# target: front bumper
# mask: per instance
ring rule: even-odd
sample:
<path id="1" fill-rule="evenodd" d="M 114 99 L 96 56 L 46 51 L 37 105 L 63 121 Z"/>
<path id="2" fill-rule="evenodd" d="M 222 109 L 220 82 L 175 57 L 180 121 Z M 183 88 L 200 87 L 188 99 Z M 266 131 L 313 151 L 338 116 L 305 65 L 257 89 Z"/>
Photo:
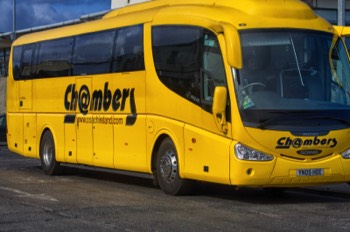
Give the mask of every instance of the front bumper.
<path id="1" fill-rule="evenodd" d="M 343 159 L 341 155 L 334 155 L 325 159 L 321 160 L 306 162 L 293 160 L 288 158 L 276 157 L 273 161 L 265 162 L 243 161 L 237 159 L 234 155 L 231 165 L 231 184 L 236 186 L 259 187 L 288 187 L 307 186 L 327 184 L 350 182 L 350 160 L 346 159 Z M 323 176 L 297 176 L 297 169 L 323 169 Z"/>

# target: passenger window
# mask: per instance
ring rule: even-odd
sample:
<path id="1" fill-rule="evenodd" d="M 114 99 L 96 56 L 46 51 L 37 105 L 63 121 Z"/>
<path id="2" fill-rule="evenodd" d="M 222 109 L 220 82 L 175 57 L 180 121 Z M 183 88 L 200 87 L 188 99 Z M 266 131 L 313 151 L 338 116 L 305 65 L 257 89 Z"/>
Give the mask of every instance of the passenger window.
<path id="1" fill-rule="evenodd" d="M 18 46 L 13 48 L 13 76 L 15 80 L 20 80 L 21 78 L 21 62 L 22 46 Z"/>
<path id="2" fill-rule="evenodd" d="M 33 53 L 34 45 L 32 44 L 28 45 L 23 46 L 23 49 L 21 63 L 21 69 L 20 73 L 21 79 L 27 79 L 31 77 L 31 64 Z"/>
<path id="3" fill-rule="evenodd" d="M 143 25 L 138 25 L 136 26 L 122 28 L 117 30 L 117 34 L 115 42 L 115 47 L 113 59 L 113 72 L 123 72 L 145 70 L 144 64 L 144 60 L 143 37 Z"/>
<path id="4" fill-rule="evenodd" d="M 49 41 L 41 42 L 40 45 L 38 55 L 34 65 L 33 66 L 33 77 L 40 78 L 48 77 L 52 77 L 69 76 L 71 72 L 71 55 L 73 43 L 73 38 L 64 38 L 66 39 L 61 39 Z"/>
<path id="5" fill-rule="evenodd" d="M 73 61 L 74 68 L 73 69 L 73 75 L 79 75 L 98 74 L 109 73 L 111 70 L 111 64 L 113 47 L 113 43 L 115 35 L 115 31 L 105 31 L 96 33 L 84 35 L 76 37 L 76 41 L 74 50 Z"/>
<path id="6" fill-rule="evenodd" d="M 205 29 L 199 27 L 183 26 L 158 26 L 153 28 L 152 33 L 152 39 L 153 53 L 155 68 L 160 79 L 167 87 L 181 96 L 199 105 L 203 103 L 207 103 L 211 104 L 213 94 L 215 86 L 220 85 L 225 85 L 225 75 L 223 63 L 219 45 L 215 34 Z"/>
<path id="7" fill-rule="evenodd" d="M 195 27 L 165 26 L 160 26 L 158 27 L 154 27 L 152 31 L 154 64 L 158 75 L 160 79 L 168 88 L 182 96 L 197 104 L 200 104 L 200 75 L 201 61 L 202 29 Z"/>

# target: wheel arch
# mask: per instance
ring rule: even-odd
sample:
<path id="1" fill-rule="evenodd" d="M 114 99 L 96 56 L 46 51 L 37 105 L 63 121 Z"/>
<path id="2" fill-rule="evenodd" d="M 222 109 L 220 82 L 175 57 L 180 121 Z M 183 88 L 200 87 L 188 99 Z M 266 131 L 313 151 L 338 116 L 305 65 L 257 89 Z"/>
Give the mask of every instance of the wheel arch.
<path id="1" fill-rule="evenodd" d="M 162 189 L 166 194 L 173 195 L 187 195 L 192 193 L 193 187 L 193 180 L 185 179 L 182 174 L 184 169 L 184 151 L 183 153 L 184 147 L 184 141 L 178 140 L 184 138 L 180 136 L 184 134 L 182 133 L 177 137 L 170 133 L 165 132 L 160 134 L 156 138 L 152 151 L 152 170 L 154 178 L 154 184 Z"/>
<path id="2" fill-rule="evenodd" d="M 171 138 L 168 134 L 164 133 L 163 133 L 159 135 L 155 141 L 154 145 L 152 149 L 151 158 L 151 169 L 154 174 L 156 169 L 157 152 L 160 146 L 160 145 L 165 138 Z"/>
<path id="3" fill-rule="evenodd" d="M 179 173 L 182 178 L 182 173 L 184 169 L 184 157 L 183 150 L 180 145 L 181 143 L 178 138 L 169 131 L 165 130 L 162 131 L 157 134 L 154 144 L 152 148 L 151 157 L 151 168 L 153 175 L 155 172 L 156 168 L 157 152 L 160 146 L 160 145 L 164 139 L 169 138 L 172 140 L 176 149 L 178 158 L 178 161 L 180 165 Z"/>
<path id="4" fill-rule="evenodd" d="M 54 125 L 55 124 L 45 122 L 44 124 L 38 125 L 38 132 L 37 130 L 38 138 L 38 158 L 40 158 L 40 154 L 41 144 L 44 134 L 48 131 L 51 133 L 55 147 L 56 151 L 56 159 L 61 162 L 64 162 L 64 154 L 60 152 L 59 148 L 60 142 L 62 138 L 60 138 L 60 132 L 58 127 Z"/>
<path id="5" fill-rule="evenodd" d="M 48 130 L 51 133 L 53 138 L 55 147 L 57 146 L 56 141 L 55 134 L 53 132 L 52 128 L 49 127 L 49 126 L 45 126 L 41 129 L 40 134 L 40 139 L 38 141 L 38 156 L 40 159 L 40 155 L 42 140 L 44 135 Z"/>
<path id="6" fill-rule="evenodd" d="M 63 169 L 61 166 L 59 161 L 57 161 L 56 154 L 57 141 L 52 131 L 49 127 L 45 127 L 42 131 L 40 138 L 39 157 L 41 161 L 42 167 L 43 170 L 45 174 L 50 175 L 57 175 L 62 173 Z"/>

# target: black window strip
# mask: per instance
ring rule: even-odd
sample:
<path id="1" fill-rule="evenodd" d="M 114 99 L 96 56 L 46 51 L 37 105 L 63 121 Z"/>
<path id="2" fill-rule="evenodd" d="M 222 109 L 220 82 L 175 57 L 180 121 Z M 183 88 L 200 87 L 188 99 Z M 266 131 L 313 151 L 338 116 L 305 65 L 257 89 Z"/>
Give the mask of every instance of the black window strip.
<path id="1" fill-rule="evenodd" d="M 106 30 L 90 33 L 83 34 L 51 40 L 50 40 L 13 47 L 13 75 L 15 80 L 34 79 L 45 78 L 64 77 L 76 75 L 93 75 L 122 72 L 141 71 L 145 69 L 144 62 L 143 31 L 143 24 L 131 26 L 110 30 Z M 79 54 L 74 54 L 77 44 L 77 38 L 87 36 L 85 37 L 106 33 L 110 32 L 113 37 L 111 47 L 112 51 L 110 57 L 106 59 L 106 62 L 95 61 L 90 59 L 85 62 L 76 63 L 76 67 L 80 67 L 81 71 L 74 70 L 74 56 L 79 56 Z M 128 54 L 124 54 L 123 61 L 126 65 L 122 65 L 118 64 L 114 57 L 115 57 L 116 47 L 125 46 L 132 52 Z M 44 49 L 45 45 L 49 48 L 53 48 L 51 52 L 44 55 L 55 56 L 55 51 L 61 55 L 52 60 L 46 60 L 46 63 L 39 63 L 43 60 L 41 48 Z M 31 53 L 31 57 L 28 72 L 28 65 L 23 58 L 25 49 L 32 48 Z M 63 46 L 59 47 L 59 43 L 62 43 L 66 40 L 71 41 L 66 46 L 70 45 L 70 52 L 65 54 L 60 54 L 67 47 Z M 125 33 L 124 38 L 125 39 L 124 43 L 117 44 L 117 39 L 120 32 Z M 127 33 L 135 29 L 134 37 L 130 37 Z M 90 53 L 95 55 L 92 57 L 96 57 L 96 53 Z M 101 71 L 96 70 L 100 66 Z M 67 59 L 61 56 L 66 55 Z M 106 67 L 102 67 L 104 62 Z M 135 45 L 131 43 L 135 41 Z M 55 46 L 59 48 L 55 50 Z M 98 48 L 96 52 L 100 51 Z"/>

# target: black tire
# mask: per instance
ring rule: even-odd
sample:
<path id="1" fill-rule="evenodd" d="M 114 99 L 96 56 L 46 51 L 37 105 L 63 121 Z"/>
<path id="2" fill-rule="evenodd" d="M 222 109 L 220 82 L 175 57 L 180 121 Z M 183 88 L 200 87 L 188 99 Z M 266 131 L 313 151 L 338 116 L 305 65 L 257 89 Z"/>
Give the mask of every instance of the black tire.
<path id="1" fill-rule="evenodd" d="M 56 175 L 61 173 L 62 169 L 59 162 L 56 161 L 55 152 L 55 145 L 53 137 L 51 132 L 49 131 L 45 131 L 42 137 L 40 145 L 40 156 L 42 167 L 43 169 L 45 174 L 50 175 Z"/>
<path id="2" fill-rule="evenodd" d="M 161 143 L 157 153 L 156 173 L 158 182 L 160 187 L 164 193 L 171 195 L 187 195 L 191 193 L 193 188 L 193 182 L 186 179 L 182 179 L 179 175 L 179 168 L 177 152 L 173 142 L 170 138 L 166 138 Z"/>

